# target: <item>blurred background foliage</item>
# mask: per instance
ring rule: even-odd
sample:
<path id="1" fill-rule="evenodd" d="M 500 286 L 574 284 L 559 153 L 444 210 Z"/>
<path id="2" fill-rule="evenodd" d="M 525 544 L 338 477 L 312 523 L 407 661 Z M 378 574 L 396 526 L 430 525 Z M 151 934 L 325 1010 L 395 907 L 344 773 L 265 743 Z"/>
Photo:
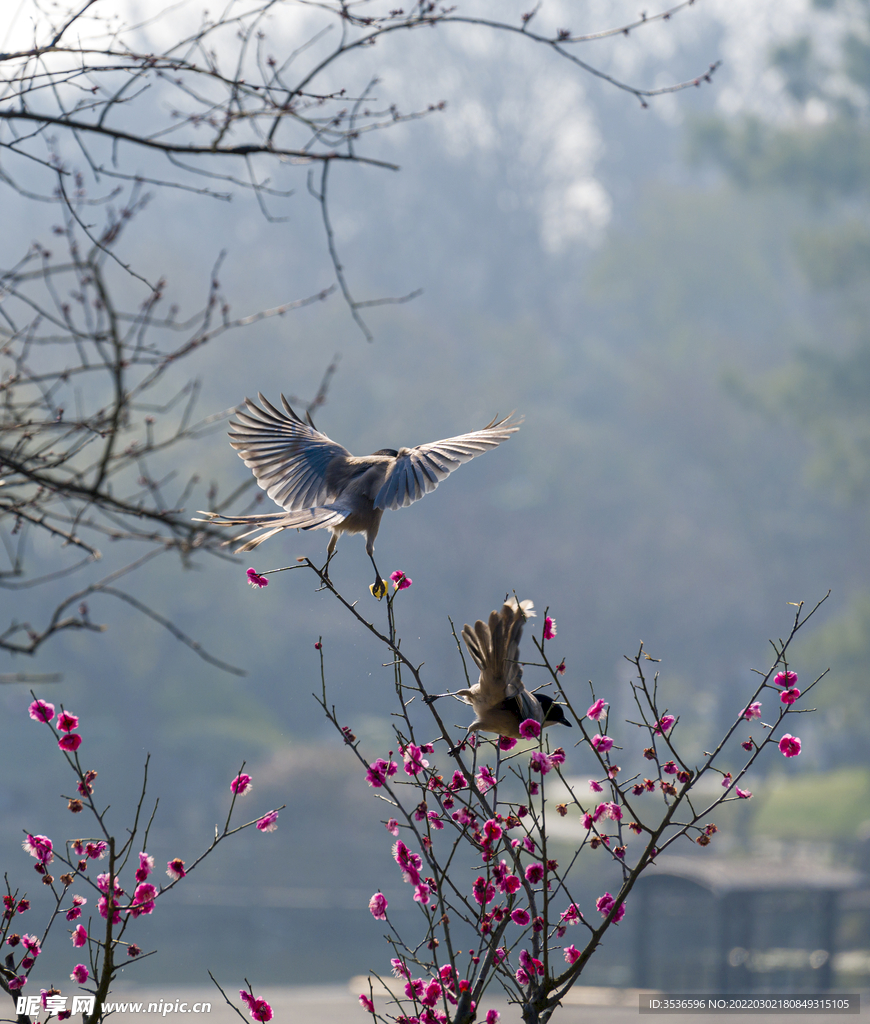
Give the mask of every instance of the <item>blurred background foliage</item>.
<path id="1" fill-rule="evenodd" d="M 516 408 L 527 420 L 511 442 L 456 474 L 432 496 L 384 522 L 375 553 L 382 570 L 404 569 L 415 584 L 396 601 L 405 648 L 437 685 L 456 686 L 462 672 L 449 627 L 487 615 L 510 590 L 549 609 L 560 629 L 551 652 L 567 660 L 566 687 L 610 700 L 613 722 L 631 715 L 625 655 L 645 640 L 690 758 L 730 725 L 793 613 L 787 603 L 833 595 L 799 643 L 793 665 L 804 684 L 831 668 L 800 728 L 805 750 L 798 763 L 761 765 L 751 804 L 722 815 L 722 848 L 743 853 L 759 840 L 823 840 L 862 867 L 870 802 L 867 731 L 870 720 L 870 535 L 866 504 L 870 479 L 870 10 L 867 3 L 795 3 L 790 26 L 755 24 L 746 5 L 689 12 L 607 59 L 643 78 L 651 53 L 665 53 L 674 80 L 753 39 L 761 55 L 754 66 L 725 65 L 722 82 L 645 111 L 596 83 L 575 78 L 510 40 L 435 44 L 415 37 L 404 54 L 390 53 L 385 72 L 449 107 L 424 125 L 402 126 L 380 143 L 403 172 L 336 169 L 333 219 L 346 268 L 358 295 L 425 291 L 414 303 L 369 311 L 375 342 L 365 343 L 338 298 L 247 329 L 197 358 L 203 415 L 231 407 L 259 390 L 311 399 L 330 360 L 341 358 L 317 427 L 358 454 L 460 433 Z M 249 670 L 242 681 L 208 667 L 149 620 L 107 602 L 91 609 L 107 633 L 63 635 L 30 662 L 7 660 L 1 671 L 63 671 L 63 683 L 38 691 L 82 716 L 84 762 L 100 771 L 100 793 L 120 817 L 146 752 L 152 752 L 151 790 L 162 800 L 151 844 L 158 862 L 199 850 L 228 805 L 230 781 L 244 759 L 255 779 L 252 814 L 286 802 L 276 834 L 242 836 L 191 878 L 183 922 L 156 914 L 140 926 L 166 948 L 187 929 L 184 981 L 196 962 L 235 971 L 254 922 L 251 954 L 264 975 L 282 981 L 332 980 L 387 963 L 365 904 L 378 887 L 401 907 L 405 896 L 370 791 L 309 695 L 321 685 L 315 641 L 323 637 L 329 697 L 372 759 L 394 749 L 389 718 L 394 696 L 381 651 L 301 572 L 273 576 L 266 591 L 248 591 L 244 573 L 324 556 L 326 536 L 284 534 L 239 562 L 150 563 L 137 574 L 138 594 L 217 655 Z M 205 199 L 166 193 L 156 197 L 126 244 L 148 272 L 167 274 L 169 298 L 181 300 L 203 286 L 217 250 L 229 249 L 221 283 L 239 315 L 307 294 L 331 281 L 316 209 L 298 205 L 288 223 L 268 223 L 243 202 L 218 209 Z M 53 745 L 26 716 L 27 687 L 0 688 L 6 784 L 0 793 L 3 868 L 21 876 L 20 830 L 67 836 L 70 817 L 54 795 L 72 787 Z M 186 450 L 180 469 L 228 494 L 248 473 L 220 431 Z M 362 542 L 351 536 L 340 543 L 333 573 L 340 588 L 375 617 Z M 51 225 L 50 213 L 25 211 L 11 196 L 3 248 L 21 249 Z M 141 964 L 141 978 L 170 978 L 176 970 L 168 952 Z M 19 619 L 45 598 L 26 590 L 15 595 Z M 609 876 L 589 858 L 589 895 Z M 618 22 L 620 5 L 601 4 L 593 12 Z M 326 958 L 303 937 L 313 932 L 331 947 Z M 47 569 L 58 554 L 48 546 L 34 554 Z"/>

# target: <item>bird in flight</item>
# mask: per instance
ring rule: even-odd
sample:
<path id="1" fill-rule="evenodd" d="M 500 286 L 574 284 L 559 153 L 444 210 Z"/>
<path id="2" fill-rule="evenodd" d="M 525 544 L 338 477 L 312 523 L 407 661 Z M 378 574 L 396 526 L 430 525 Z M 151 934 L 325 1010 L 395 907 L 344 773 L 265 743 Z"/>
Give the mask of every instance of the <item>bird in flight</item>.
<path id="1" fill-rule="evenodd" d="M 484 731 L 514 738 L 521 738 L 519 727 L 524 720 L 532 719 L 543 726 L 558 723 L 571 727 L 560 705 L 547 695 L 526 690 L 522 681 L 522 667 L 519 663 L 519 645 L 525 620 L 535 615 L 532 601 L 513 598 L 505 602 L 501 610 L 491 612 L 488 623 L 478 619 L 473 628 L 467 624 L 463 627 L 462 636 L 470 655 L 480 671 L 479 681 L 469 688 L 450 694 L 435 694 L 425 698 L 427 703 L 451 695 L 471 705 L 476 717 L 467 730 L 465 740 L 473 732 Z"/>
<path id="2" fill-rule="evenodd" d="M 260 406 L 250 399 L 236 413 L 237 421 L 231 421 L 230 442 L 253 473 L 259 486 L 285 511 L 277 513 L 245 516 L 226 516 L 212 512 L 200 512 L 210 524 L 251 527 L 234 539 L 252 538 L 235 550 L 245 553 L 284 529 L 331 529 L 332 535 L 327 548 L 326 574 L 341 532 L 366 534 L 366 550 L 375 570 L 375 589 L 381 588 L 381 578 L 373 558 L 374 544 L 384 510 L 406 507 L 436 488 L 439 483 L 462 464 L 499 445 L 519 429 L 522 419 L 496 418 L 480 430 L 411 448 L 383 449 L 368 456 L 357 457 L 316 429 L 309 413 L 304 421 L 296 414 L 282 394 L 282 412 L 259 393 Z"/>

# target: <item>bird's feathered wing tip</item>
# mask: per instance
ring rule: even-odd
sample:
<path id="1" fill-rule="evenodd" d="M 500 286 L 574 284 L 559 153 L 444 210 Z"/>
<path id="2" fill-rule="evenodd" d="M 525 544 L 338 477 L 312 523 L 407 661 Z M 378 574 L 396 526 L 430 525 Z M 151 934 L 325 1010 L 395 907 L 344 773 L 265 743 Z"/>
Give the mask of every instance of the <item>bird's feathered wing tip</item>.
<path id="1" fill-rule="evenodd" d="M 480 430 L 414 447 L 401 448 L 374 500 L 374 508 L 393 510 L 408 506 L 436 488 L 440 482 L 461 465 L 499 445 L 519 429 L 523 417 L 514 420 L 512 414 L 500 420 L 496 417 Z"/>
<path id="2" fill-rule="evenodd" d="M 249 398 L 237 409 L 229 431 L 230 443 L 253 473 L 259 486 L 280 506 L 289 512 L 326 505 L 334 498 L 326 484 L 327 469 L 334 459 L 350 458 L 349 452 L 315 428 L 310 417 L 305 421 L 296 414 L 285 397 L 281 396 L 283 412 L 258 393 L 262 408 Z"/>

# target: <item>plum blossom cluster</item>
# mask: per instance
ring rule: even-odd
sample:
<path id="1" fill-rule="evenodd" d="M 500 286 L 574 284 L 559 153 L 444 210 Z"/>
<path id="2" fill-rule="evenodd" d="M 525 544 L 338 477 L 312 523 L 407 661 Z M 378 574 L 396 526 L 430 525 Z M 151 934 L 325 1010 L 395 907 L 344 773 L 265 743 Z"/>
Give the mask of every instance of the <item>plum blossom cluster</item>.
<path id="1" fill-rule="evenodd" d="M 457 980 L 456 969 L 450 964 L 446 964 L 437 969 L 434 977 L 413 978 L 407 964 L 397 957 L 391 960 L 392 974 L 404 982 L 404 995 L 413 1005 L 414 1012 L 394 1018 L 403 1024 L 444 1024 L 448 1019 L 447 1015 L 439 1008 L 439 1004 L 456 1006 L 461 995 L 470 991 L 470 982 L 466 979 Z M 359 994 L 359 1002 L 365 1011 L 374 1015 L 376 1011 L 375 1004 L 370 996 Z M 491 1008 L 482 1019 L 488 1024 L 498 1024 L 500 1013 Z M 469 1004 L 469 1011 L 473 1013 L 477 1009 L 473 999 Z M 502 959 L 506 957 L 505 951 L 501 949 Z"/>
<path id="2" fill-rule="evenodd" d="M 582 735 L 573 751 L 549 746 L 555 733 L 533 717 L 511 725 L 513 735 L 490 738 L 479 731 L 447 750 L 456 760 L 447 771 L 438 756 L 449 726 L 435 713 L 439 732 L 434 742 L 421 742 L 417 694 L 428 692 L 397 640 L 391 610 L 388 636 L 378 634 L 389 648 L 403 724 L 395 728 L 398 754 L 366 761 L 351 730 L 338 722 L 324 695 L 320 705 L 364 766 L 366 782 L 392 810 L 384 825 L 394 840 L 391 853 L 424 920 L 424 939 L 409 943 L 395 931 L 384 892 L 376 892 L 367 904 L 374 920 L 385 924 L 396 953 L 392 969 L 403 984 L 405 1001 L 393 990 L 401 1014 L 389 1017 L 408 1024 L 436 1024 L 448 1019 L 450 1003 L 464 995 L 463 1020 L 494 972 L 534 1021 L 553 1008 L 551 994 L 576 980 L 606 929 L 624 921 L 634 883 L 644 869 L 680 839 L 708 847 L 720 830 L 706 815 L 723 801 L 751 799 L 744 778 L 764 746 L 773 741 L 787 758 L 800 753 L 800 740 L 789 733 L 774 741 L 770 735 L 799 698 L 796 673 L 776 674 L 779 716 L 762 743 L 742 736 L 739 728 L 761 720 L 761 683 L 714 754 L 690 768 L 679 752 L 680 713 L 658 705 L 659 683 L 646 680 L 643 646 L 632 661 L 638 672 L 631 684 L 640 713 L 641 744 L 617 740 L 607 697 L 593 695 L 585 714 L 575 713 L 576 697 L 560 680 L 567 671 L 564 661 L 549 661 L 544 643 L 557 637 L 555 621 L 547 614 L 536 646 L 543 663 L 521 662 L 548 671 L 559 698 Z M 598 896 L 583 891 L 583 873 L 573 874 L 580 853 L 588 849 L 607 859 L 619 881 Z M 553 821 L 553 812 L 576 828 L 577 852 L 562 865 L 549 853 L 544 820 Z M 703 775 L 719 776 L 722 794 L 702 813 L 686 799 Z M 596 764 L 587 784 L 593 800 L 574 790 L 573 776 L 562 770 L 574 756 Z M 471 950 L 457 950 L 451 921 L 459 920 L 474 937 Z M 748 755 L 737 768 L 718 765 L 740 746 Z M 372 992 L 359 996 L 362 1008 L 379 1019 Z M 568 929 L 578 926 L 589 941 L 568 941 Z M 633 766 L 625 771 L 613 760 L 617 750 Z M 398 590 L 404 578 L 393 574 L 391 580 Z M 558 804 L 552 797 L 552 786 L 560 786 Z M 414 685 L 403 683 L 403 673 L 413 675 Z"/>
<path id="3" fill-rule="evenodd" d="M 79 815 L 87 806 L 104 838 L 78 838 L 58 846 L 46 835 L 26 833 L 21 847 L 35 861 L 34 867 L 58 900 L 52 917 L 64 916 L 71 926 L 69 934 L 74 951 L 86 950 L 90 962 L 73 964 L 69 979 L 82 986 L 90 981 L 106 994 L 119 967 L 118 946 L 125 947 L 128 960 L 142 956 L 142 949 L 134 942 L 121 940 L 128 926 L 139 917 L 154 914 L 161 895 L 187 876 L 188 868 L 181 857 L 174 856 L 166 862 L 166 874 L 170 880 L 161 887 L 154 883 L 155 857 L 145 850 L 133 855 L 139 817 L 146 791 L 143 785 L 133 828 L 127 831 L 124 842 L 109 837 L 105 815 L 92 801 L 97 771 L 81 769 L 76 753 L 81 745 L 78 717 L 41 699 L 35 699 L 28 707 L 29 718 L 51 729 L 75 774 L 80 797 L 69 800 L 69 810 Z M 9 992 L 19 992 L 27 985 L 29 973 L 43 950 L 36 934 L 10 932 L 12 919 L 30 910 L 30 900 L 6 892 L 0 924 L 0 943 L 8 947 L 5 960 L 7 973 L 2 982 Z M 222 833 L 216 830 L 211 846 L 197 859 L 196 864 L 227 836 L 254 825 L 262 832 L 275 830 L 279 809 L 231 830 L 229 815 Z M 95 886 L 98 895 L 94 909 L 108 924 L 89 933 L 90 925 L 81 920 L 89 899 L 71 889 L 79 881 Z M 269 1021 L 273 1015 L 268 1003 L 248 993 L 251 1016 L 258 1021 Z M 72 1013 L 48 1002 L 62 994 L 56 989 L 41 991 L 41 1006 L 65 1021 Z M 230 784 L 233 800 L 251 791 L 252 777 L 240 770 Z M 133 884 L 125 889 L 120 877 L 132 858 Z M 50 867 L 62 861 L 61 889 L 55 888 Z M 100 874 L 90 875 L 92 866 L 106 861 Z"/>
<path id="4" fill-rule="evenodd" d="M 82 736 L 75 732 L 79 724 L 78 717 L 62 709 L 57 718 L 56 726 L 57 732 L 62 734 L 58 740 L 58 745 L 61 750 L 69 753 L 73 753 L 78 750 L 82 742 Z M 49 724 L 55 719 L 55 708 L 53 704 L 37 698 L 29 707 L 29 715 L 32 720 Z"/>
<path id="5" fill-rule="evenodd" d="M 429 904 L 431 895 L 436 889 L 434 881 L 429 879 L 423 879 L 421 875 L 422 859 L 420 855 L 412 852 L 402 840 L 397 840 L 392 849 L 393 858 L 399 866 L 402 874 L 403 881 L 414 887 L 413 900 L 423 905 Z"/>
<path id="6" fill-rule="evenodd" d="M 246 1005 L 253 1020 L 264 1024 L 272 1019 L 273 1015 L 273 1011 L 271 1005 L 264 999 L 255 997 L 252 992 L 245 990 L 240 990 L 239 994 L 241 999 Z"/>

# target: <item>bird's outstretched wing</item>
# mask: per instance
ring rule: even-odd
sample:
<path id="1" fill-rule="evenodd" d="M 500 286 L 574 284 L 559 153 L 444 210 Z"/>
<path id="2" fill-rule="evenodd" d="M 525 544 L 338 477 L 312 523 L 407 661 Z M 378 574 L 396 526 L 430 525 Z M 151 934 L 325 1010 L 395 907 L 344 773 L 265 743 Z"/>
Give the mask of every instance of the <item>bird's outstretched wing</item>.
<path id="1" fill-rule="evenodd" d="M 519 429 L 522 419 L 512 420 L 510 415 L 502 420 L 494 419 L 482 429 L 458 436 L 410 448 L 402 448 L 389 470 L 384 483 L 374 498 L 374 508 L 394 510 L 409 505 L 431 491 L 455 469 L 479 455 L 499 445 Z"/>
<path id="2" fill-rule="evenodd" d="M 258 484 L 280 506 L 289 512 L 327 505 L 333 496 L 326 484 L 327 469 L 334 459 L 351 457 L 347 450 L 298 417 L 282 394 L 283 413 L 276 408 L 260 393 L 261 408 L 250 399 L 246 399 L 247 412 L 240 408 L 230 425 L 233 429 L 229 434 L 231 444 L 254 474 Z"/>

